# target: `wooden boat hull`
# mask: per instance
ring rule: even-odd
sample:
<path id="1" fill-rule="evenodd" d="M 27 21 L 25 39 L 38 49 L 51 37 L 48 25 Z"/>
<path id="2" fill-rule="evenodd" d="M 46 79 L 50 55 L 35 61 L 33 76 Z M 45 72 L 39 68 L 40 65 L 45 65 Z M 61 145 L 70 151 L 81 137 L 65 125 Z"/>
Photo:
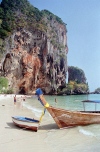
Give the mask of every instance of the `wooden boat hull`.
<path id="1" fill-rule="evenodd" d="M 37 132 L 39 127 L 39 121 L 37 120 L 25 117 L 15 116 L 16 117 L 12 117 L 12 119 L 13 123 L 17 126 L 25 129 L 29 129 Z"/>
<path id="2" fill-rule="evenodd" d="M 68 127 L 81 126 L 93 124 L 99 124 L 100 122 L 100 111 L 71 111 L 62 109 L 56 108 L 50 106 L 50 107 L 47 108 L 48 111 L 51 115 L 55 121 L 59 128 L 64 128 Z"/>

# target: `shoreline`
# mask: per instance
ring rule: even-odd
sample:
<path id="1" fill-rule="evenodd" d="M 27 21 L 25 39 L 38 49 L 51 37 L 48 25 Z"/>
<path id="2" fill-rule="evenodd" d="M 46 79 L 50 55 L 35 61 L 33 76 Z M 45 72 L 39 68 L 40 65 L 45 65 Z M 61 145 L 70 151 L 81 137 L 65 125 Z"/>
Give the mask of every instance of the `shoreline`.
<path id="1" fill-rule="evenodd" d="M 68 129 L 59 129 L 51 116 L 48 116 L 48 115 L 47 111 L 45 116 L 44 116 L 42 121 L 37 132 L 36 132 L 29 130 L 20 128 L 14 125 L 11 117 L 16 115 L 21 116 L 26 116 L 31 118 L 34 117 L 34 113 L 30 110 L 25 107 L 20 106 L 20 100 L 17 101 L 19 102 L 15 105 L 14 106 L 13 95 L 7 95 L 6 98 L 3 94 L 3 96 L 0 96 L 0 152 L 27 152 L 31 152 L 35 151 L 40 152 L 67 152 L 65 151 L 72 152 L 83 152 L 88 151 L 95 152 L 93 151 L 99 152 L 100 150 L 99 142 L 100 140 L 100 132 L 99 125 L 95 125 L 83 127 L 76 127 Z M 95 128 L 99 128 L 96 136 L 94 136 L 94 129 L 98 130 Z M 27 99 L 26 97 L 26 101 L 27 103 Z"/>
<path id="2" fill-rule="evenodd" d="M 41 152 L 45 152 L 45 148 L 48 146 L 44 145 L 44 138 L 46 138 L 46 133 L 47 135 L 48 130 L 54 128 L 51 123 L 49 127 L 48 122 L 45 118 L 44 121 L 42 121 L 40 126 L 38 132 L 32 131 L 24 128 L 20 128 L 15 125 L 14 124 L 11 117 L 14 116 L 18 115 L 19 116 L 26 116 L 30 118 L 32 118 L 34 117 L 34 113 L 30 110 L 23 106 L 20 106 L 20 100 L 18 100 L 21 96 L 19 95 L 17 95 L 17 102 L 15 106 L 14 104 L 13 97 L 15 95 L 0 95 L 0 123 L 1 121 L 0 130 L 0 151 L 3 152 L 12 152 L 10 151 L 17 152 L 33 152 L 34 150 L 38 152 L 41 151 Z M 50 148 L 50 146 L 48 151 L 47 149 L 47 152 L 51 152 Z M 40 139 L 39 137 L 40 135 Z M 54 125 L 55 127 L 55 124 Z"/>

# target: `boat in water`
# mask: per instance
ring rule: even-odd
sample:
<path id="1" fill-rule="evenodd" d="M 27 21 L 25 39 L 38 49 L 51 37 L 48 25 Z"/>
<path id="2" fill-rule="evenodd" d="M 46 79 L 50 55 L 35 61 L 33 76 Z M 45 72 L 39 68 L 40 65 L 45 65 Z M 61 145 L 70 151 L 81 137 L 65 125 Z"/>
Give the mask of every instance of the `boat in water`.
<path id="1" fill-rule="evenodd" d="M 95 111 L 85 111 L 85 106 L 84 106 L 84 110 L 82 111 L 72 111 L 63 109 L 50 106 L 46 101 L 43 95 L 43 93 L 41 89 L 39 87 L 36 91 L 36 95 L 37 95 L 41 103 L 48 111 L 53 118 L 56 123 L 57 124 L 59 128 L 66 128 L 70 127 L 81 126 L 93 124 L 100 124 L 100 111 L 96 111 L 96 104 L 99 103 L 100 103 L 100 101 L 94 100 L 86 100 L 82 101 L 83 103 L 83 105 L 85 105 L 84 103 L 88 102 L 89 103 L 94 103 L 95 105 Z"/>
<path id="2" fill-rule="evenodd" d="M 25 117 L 19 116 L 14 116 L 13 115 L 12 120 L 15 125 L 24 129 L 29 129 L 37 132 L 39 127 L 40 122 L 39 124 L 40 121 L 38 120 Z"/>
<path id="3" fill-rule="evenodd" d="M 42 91 L 39 87 L 36 91 L 36 95 L 38 96 L 38 99 L 44 107 L 44 111 L 41 116 L 40 119 L 40 120 L 33 119 L 25 117 L 17 116 L 12 117 L 12 119 L 15 125 L 16 125 L 25 129 L 30 129 L 36 131 L 38 130 L 39 126 L 43 116 L 45 114 L 46 108 L 50 114 L 53 118 L 56 123 L 60 129 L 63 128 L 73 127 L 78 126 L 83 126 L 93 124 L 100 124 L 100 111 L 97 111 L 96 108 L 96 104 L 99 103 L 100 103 L 100 100 L 86 100 L 82 101 L 83 103 L 84 110 L 82 111 L 77 111 L 67 110 L 55 107 L 50 106 L 45 99 Z M 86 111 L 85 108 L 85 103 L 88 103 L 86 102 L 90 103 L 94 103 L 95 105 L 95 111 Z"/>
<path id="4" fill-rule="evenodd" d="M 100 122 L 100 111 L 74 111 L 66 110 L 58 108 L 55 108 L 50 106 L 50 107 L 47 108 L 48 111 L 51 115 L 55 121 L 59 128 L 73 127 L 77 126 L 81 126 L 93 124 L 99 124 Z"/>

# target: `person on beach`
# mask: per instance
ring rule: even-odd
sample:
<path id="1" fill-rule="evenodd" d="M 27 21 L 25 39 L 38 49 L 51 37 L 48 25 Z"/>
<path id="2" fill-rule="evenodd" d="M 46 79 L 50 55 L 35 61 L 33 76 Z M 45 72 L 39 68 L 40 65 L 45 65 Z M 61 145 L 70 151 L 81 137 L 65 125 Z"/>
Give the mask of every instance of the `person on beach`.
<path id="1" fill-rule="evenodd" d="M 56 97 L 55 99 L 55 103 L 57 103 Z"/>
<path id="2" fill-rule="evenodd" d="M 21 95 L 21 103 L 23 101 L 23 97 Z"/>
<path id="3" fill-rule="evenodd" d="M 20 100 L 21 98 L 20 103 L 20 107 L 23 107 L 23 100 L 24 102 L 22 95 L 21 97 Z"/>
<path id="4" fill-rule="evenodd" d="M 25 101 L 26 100 L 24 96 L 23 101 Z"/>
<path id="5" fill-rule="evenodd" d="M 16 94 L 14 97 L 14 104 L 16 104 Z"/>

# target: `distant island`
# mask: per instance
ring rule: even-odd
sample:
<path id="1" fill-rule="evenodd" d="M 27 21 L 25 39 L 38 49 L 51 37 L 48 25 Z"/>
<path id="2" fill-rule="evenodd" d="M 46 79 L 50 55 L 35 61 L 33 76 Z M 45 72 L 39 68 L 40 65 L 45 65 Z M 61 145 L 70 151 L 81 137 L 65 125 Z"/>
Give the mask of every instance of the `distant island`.
<path id="1" fill-rule="evenodd" d="M 68 95 L 74 95 L 85 94 L 89 94 L 89 87 L 87 82 L 85 81 L 87 80 L 85 74 L 83 70 L 77 67 L 71 66 L 69 66 L 68 69 L 68 83 L 67 83 L 65 88 L 61 88 L 63 89 L 60 91 L 58 89 L 58 94 L 61 95 L 61 94 Z"/>

